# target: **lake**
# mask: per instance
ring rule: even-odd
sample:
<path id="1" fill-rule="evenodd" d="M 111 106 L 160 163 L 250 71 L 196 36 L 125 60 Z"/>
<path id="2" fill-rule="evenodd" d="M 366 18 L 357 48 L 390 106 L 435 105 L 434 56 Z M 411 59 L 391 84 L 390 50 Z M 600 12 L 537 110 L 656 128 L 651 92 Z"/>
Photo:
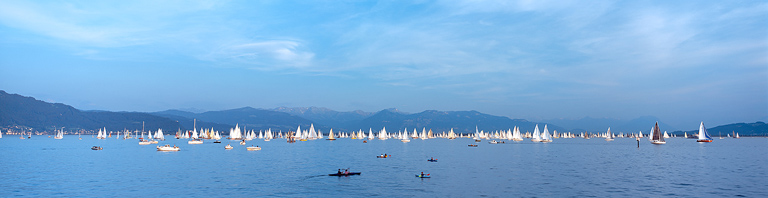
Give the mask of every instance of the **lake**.
<path id="1" fill-rule="evenodd" d="M 639 149 L 634 138 L 618 138 L 610 143 L 600 138 L 586 139 L 556 139 L 550 143 L 534 143 L 528 140 L 503 144 L 488 144 L 485 139 L 474 148 L 466 145 L 476 143 L 471 139 L 416 139 L 406 144 L 396 139 L 363 141 L 350 139 L 301 141 L 288 144 L 284 139 L 248 141 L 247 146 L 259 145 L 262 151 L 248 151 L 236 141 L 222 140 L 223 144 L 214 144 L 211 139 L 200 145 L 190 145 L 184 140 L 170 139 L 159 143 L 181 146 L 179 152 L 158 152 L 154 145 L 138 145 L 137 139 L 121 140 L 113 138 L 101 140 L 86 136 L 79 140 L 76 135 L 67 135 L 61 140 L 40 136 L 22 140 L 15 136 L 5 135 L 0 142 L 0 196 L 63 197 L 127 197 L 131 196 L 150 197 L 318 197 L 394 197 L 417 196 L 442 197 L 731 197 L 768 197 L 768 138 L 715 139 L 713 143 L 696 143 L 695 139 L 669 138 L 666 145 L 653 145 L 641 139 Z M 363 174 L 349 177 L 330 177 L 340 168 Z M 420 172 L 429 173 L 433 178 L 416 178 Z M 379 159 L 376 155 L 391 154 L 391 158 Z M 102 145 L 103 150 L 94 151 L 89 148 Z M 228 143 L 236 148 L 230 150 L 223 149 Z M 436 158 L 439 162 L 427 162 L 430 157 Z"/>

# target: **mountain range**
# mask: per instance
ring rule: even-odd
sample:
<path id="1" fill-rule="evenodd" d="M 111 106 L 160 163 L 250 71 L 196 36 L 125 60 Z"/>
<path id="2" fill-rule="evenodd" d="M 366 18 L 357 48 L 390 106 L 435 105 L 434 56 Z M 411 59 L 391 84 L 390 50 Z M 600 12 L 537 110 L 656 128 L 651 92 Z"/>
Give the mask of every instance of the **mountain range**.
<path id="1" fill-rule="evenodd" d="M 16 126 L 20 126 L 33 129 L 37 131 L 51 131 L 55 128 L 65 127 L 68 131 L 83 130 L 95 130 L 105 127 L 109 130 L 114 131 L 126 129 L 131 130 L 141 130 L 143 121 L 146 129 L 156 130 L 160 128 L 166 131 L 175 131 L 182 128 L 177 121 L 169 118 L 152 115 L 147 113 L 131 112 L 86 111 L 79 110 L 71 106 L 58 103 L 49 103 L 16 94 L 10 94 L 0 90 L 0 126 L 7 127 Z"/>
<path id="2" fill-rule="evenodd" d="M 523 119 L 514 119 L 486 114 L 476 111 L 446 111 L 428 110 L 417 113 L 406 113 L 393 109 L 387 109 L 376 112 L 353 111 L 342 112 L 320 107 L 281 107 L 270 109 L 260 109 L 249 107 L 217 111 L 194 112 L 179 110 L 169 110 L 149 113 L 137 112 L 82 111 L 68 105 L 57 103 L 49 103 L 16 94 L 10 94 L 0 90 L 0 127 L 9 128 L 16 126 L 32 128 L 37 131 L 50 131 L 55 127 L 65 127 L 69 130 L 95 130 L 106 126 L 108 130 L 140 130 L 144 121 L 146 130 L 156 130 L 160 128 L 168 132 L 191 129 L 195 126 L 199 128 L 214 128 L 215 130 L 227 132 L 236 125 L 246 129 L 282 131 L 294 131 L 298 125 L 305 129 L 312 125 L 318 130 L 326 133 L 332 128 L 337 131 L 378 131 L 385 127 L 389 133 L 405 130 L 409 131 L 427 129 L 437 133 L 446 132 L 452 129 L 458 133 L 475 133 L 475 127 L 486 132 L 500 130 L 507 130 L 517 126 L 524 132 L 533 130 L 537 123 L 542 131 L 545 124 L 551 132 L 556 130 L 560 132 L 570 131 L 578 133 L 587 130 L 591 132 L 603 132 L 610 126 L 613 132 L 647 132 L 659 118 L 647 116 L 627 121 L 604 118 L 585 118 L 577 120 L 545 120 L 541 122 L 534 122 Z M 709 129 L 711 136 L 716 131 L 735 131 L 745 136 L 753 134 L 763 135 L 768 128 L 763 122 L 749 124 L 741 123 L 720 126 Z M 662 130 L 671 131 L 675 129 L 659 121 Z"/>

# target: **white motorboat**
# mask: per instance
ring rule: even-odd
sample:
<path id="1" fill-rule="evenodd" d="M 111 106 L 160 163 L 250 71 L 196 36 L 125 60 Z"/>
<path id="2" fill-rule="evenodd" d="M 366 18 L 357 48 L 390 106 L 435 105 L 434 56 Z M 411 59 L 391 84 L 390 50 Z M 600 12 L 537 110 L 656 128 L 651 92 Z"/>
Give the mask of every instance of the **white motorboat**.
<path id="1" fill-rule="evenodd" d="M 179 151 L 180 149 L 179 147 L 175 146 L 171 146 L 167 144 L 163 146 L 157 146 L 157 151 Z"/>
<path id="2" fill-rule="evenodd" d="M 246 148 L 248 151 L 256 151 L 261 150 L 261 147 L 255 146 L 250 146 Z"/>

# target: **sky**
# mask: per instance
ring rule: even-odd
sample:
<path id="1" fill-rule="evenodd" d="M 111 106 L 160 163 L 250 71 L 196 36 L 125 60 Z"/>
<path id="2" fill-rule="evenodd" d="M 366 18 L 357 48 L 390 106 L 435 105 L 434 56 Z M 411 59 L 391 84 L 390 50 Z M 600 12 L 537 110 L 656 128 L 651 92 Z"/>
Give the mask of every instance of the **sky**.
<path id="1" fill-rule="evenodd" d="M 50 102 L 62 103 L 86 110 L 135 111 L 149 112 L 176 109 L 223 110 L 248 106 L 260 108 L 317 106 L 342 111 L 360 110 L 373 112 L 388 108 L 414 113 L 429 110 L 453 111 L 474 110 L 489 114 L 532 120 L 594 118 L 631 119 L 649 114 L 677 128 L 695 129 L 702 120 L 710 126 L 739 122 L 768 121 L 768 1 L 506 1 L 150 1 L 26 1 L 0 0 L 0 89 Z"/>

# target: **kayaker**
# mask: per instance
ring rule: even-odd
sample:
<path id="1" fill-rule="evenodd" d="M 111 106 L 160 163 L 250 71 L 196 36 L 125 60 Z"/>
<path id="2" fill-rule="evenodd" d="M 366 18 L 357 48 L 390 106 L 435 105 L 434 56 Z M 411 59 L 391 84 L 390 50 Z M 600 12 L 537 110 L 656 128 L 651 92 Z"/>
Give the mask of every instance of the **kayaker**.
<path id="1" fill-rule="evenodd" d="M 339 176 L 342 172 L 341 173 L 340 169 L 338 169 L 337 174 L 339 174 Z"/>
<path id="2" fill-rule="evenodd" d="M 420 177 L 423 177 L 424 176 L 423 172 L 421 172 Z"/>

